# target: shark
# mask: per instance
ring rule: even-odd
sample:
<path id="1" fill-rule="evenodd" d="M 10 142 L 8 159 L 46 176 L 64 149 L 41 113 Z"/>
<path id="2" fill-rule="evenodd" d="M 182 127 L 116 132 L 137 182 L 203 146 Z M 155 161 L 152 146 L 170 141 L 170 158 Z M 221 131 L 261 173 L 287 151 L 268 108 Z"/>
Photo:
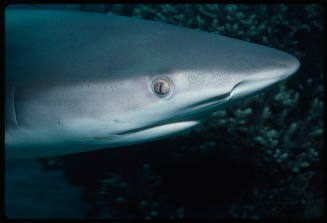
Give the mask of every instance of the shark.
<path id="1" fill-rule="evenodd" d="M 297 71 L 300 65 L 299 60 L 291 54 L 269 47 L 216 34 L 169 24 L 136 18 L 90 12 L 36 9 L 5 9 L 5 158 L 36 158 L 56 156 L 131 145 L 164 138 L 177 134 L 199 124 L 210 117 L 211 113 L 241 102 L 250 97 L 266 90 L 287 79 Z"/>

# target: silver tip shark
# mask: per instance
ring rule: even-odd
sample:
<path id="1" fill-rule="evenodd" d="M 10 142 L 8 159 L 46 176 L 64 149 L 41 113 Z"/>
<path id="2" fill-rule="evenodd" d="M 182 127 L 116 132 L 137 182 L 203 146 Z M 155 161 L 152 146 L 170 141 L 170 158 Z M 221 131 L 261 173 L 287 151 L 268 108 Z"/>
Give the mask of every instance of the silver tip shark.
<path id="1" fill-rule="evenodd" d="M 141 143 L 173 135 L 197 125 L 215 111 L 241 101 L 287 78 L 298 70 L 300 63 L 294 56 L 272 48 L 219 35 L 152 21 L 99 13 L 47 10 L 7 9 L 5 15 L 5 158 L 31 158 L 55 156 Z"/>

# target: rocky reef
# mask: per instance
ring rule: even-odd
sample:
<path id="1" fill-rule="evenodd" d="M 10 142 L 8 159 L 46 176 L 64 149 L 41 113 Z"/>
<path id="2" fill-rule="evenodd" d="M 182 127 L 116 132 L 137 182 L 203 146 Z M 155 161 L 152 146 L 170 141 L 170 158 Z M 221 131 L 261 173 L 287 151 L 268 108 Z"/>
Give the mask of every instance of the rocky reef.
<path id="1" fill-rule="evenodd" d="M 265 93 L 256 96 L 231 108 L 218 111 L 205 123 L 181 135 L 155 142 L 112 150 L 107 150 L 39 160 L 45 167 L 51 169 L 61 169 L 71 182 L 85 188 L 85 199 L 94 207 L 89 213 L 89 217 L 115 218 L 167 218 L 171 219 L 194 218 L 237 218 L 254 219 L 271 218 L 294 219 L 313 219 L 321 216 L 323 208 L 322 168 L 323 128 L 323 61 L 323 7 L 316 4 L 289 5 L 279 4 L 260 5 L 242 4 L 182 4 L 135 4 L 86 5 L 70 4 L 63 6 L 65 10 L 93 11 L 141 18 L 158 21 L 220 34 L 273 47 L 294 54 L 301 62 L 301 67 L 297 74 L 284 83 Z"/>

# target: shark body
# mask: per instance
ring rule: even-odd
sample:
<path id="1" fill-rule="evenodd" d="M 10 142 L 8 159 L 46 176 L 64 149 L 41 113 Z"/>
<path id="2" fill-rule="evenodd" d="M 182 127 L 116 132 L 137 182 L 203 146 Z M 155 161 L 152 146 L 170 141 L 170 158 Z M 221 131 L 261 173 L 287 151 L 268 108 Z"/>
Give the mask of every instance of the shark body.
<path id="1" fill-rule="evenodd" d="M 210 113 L 243 100 L 294 74 L 299 67 L 299 62 L 294 56 L 278 50 L 256 44 L 205 32 L 147 20 L 95 13 L 48 10 L 39 10 L 11 9 L 5 11 L 5 154 L 7 158 L 31 158 L 55 156 L 140 143 L 173 135 L 196 125 L 208 117 Z"/>

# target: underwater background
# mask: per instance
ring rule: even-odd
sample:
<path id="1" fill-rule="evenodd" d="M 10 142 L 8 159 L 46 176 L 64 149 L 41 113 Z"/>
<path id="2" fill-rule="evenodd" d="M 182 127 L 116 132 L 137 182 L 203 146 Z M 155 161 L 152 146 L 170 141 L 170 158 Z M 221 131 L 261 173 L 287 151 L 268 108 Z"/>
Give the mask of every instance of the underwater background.
<path id="1" fill-rule="evenodd" d="M 192 219 L 196 218 L 203 219 L 239 218 L 246 219 L 278 218 L 309 219 L 317 218 L 323 215 L 324 198 L 323 181 L 323 104 L 324 89 L 323 84 L 324 50 L 324 8 L 319 4 L 272 4 L 264 5 L 242 4 L 78 4 L 52 5 L 32 4 L 31 7 L 67 10 L 90 11 L 143 18 L 201 30 L 261 44 L 282 50 L 296 56 L 302 62 L 298 72 L 285 82 L 264 93 L 258 95 L 230 108 L 215 112 L 208 121 L 180 135 L 159 141 L 119 148 L 96 151 L 51 158 L 43 158 L 34 162 L 26 161 L 6 160 L 5 185 L 5 214 L 10 218 L 97 218 Z"/>

